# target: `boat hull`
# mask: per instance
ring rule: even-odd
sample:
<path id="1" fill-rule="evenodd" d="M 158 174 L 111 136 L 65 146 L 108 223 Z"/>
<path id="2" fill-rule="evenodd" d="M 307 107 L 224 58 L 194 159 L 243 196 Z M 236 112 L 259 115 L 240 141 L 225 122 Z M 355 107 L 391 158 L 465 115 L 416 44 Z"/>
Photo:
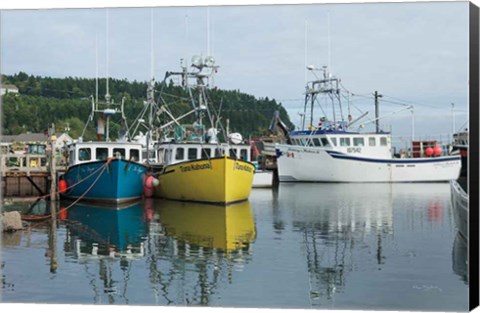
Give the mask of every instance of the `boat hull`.
<path id="1" fill-rule="evenodd" d="M 459 177 L 461 164 L 460 157 L 455 156 L 432 158 L 398 159 L 384 159 L 364 158 L 320 148 L 285 145 L 277 145 L 277 159 L 279 178 L 281 182 L 305 181 L 310 182 L 385 182 L 389 183 L 398 182 L 431 182 L 455 180 Z"/>
<path id="2" fill-rule="evenodd" d="M 203 202 L 207 203 L 226 204 L 242 201 L 248 199 L 251 191 L 255 167 L 252 163 L 236 159 L 225 157 L 214 158 L 188 161 L 166 166 L 163 171 L 158 174 L 159 185 L 155 188 L 154 195 L 157 197 L 173 200 Z"/>
<path id="3" fill-rule="evenodd" d="M 273 171 L 263 170 L 257 170 L 254 175 L 252 188 L 272 188 L 273 182 Z"/>
<path id="4" fill-rule="evenodd" d="M 468 195 L 461 186 L 458 181 L 453 180 L 450 182 L 451 196 L 451 200 L 454 219 L 457 228 L 461 236 L 468 239 L 468 227 L 469 209 L 468 207 L 469 203 L 469 199 Z"/>
<path id="5" fill-rule="evenodd" d="M 143 196 L 143 177 L 146 172 L 146 167 L 140 163 L 130 162 L 120 159 L 113 159 L 107 165 L 105 161 L 98 161 L 80 164 L 70 167 L 63 177 L 68 186 L 74 186 L 61 195 L 65 197 L 76 199 L 81 198 L 85 201 L 109 203 L 122 203 L 137 200 Z M 101 168 L 106 165 L 105 169 Z M 90 175 L 96 171 L 97 173 Z"/>

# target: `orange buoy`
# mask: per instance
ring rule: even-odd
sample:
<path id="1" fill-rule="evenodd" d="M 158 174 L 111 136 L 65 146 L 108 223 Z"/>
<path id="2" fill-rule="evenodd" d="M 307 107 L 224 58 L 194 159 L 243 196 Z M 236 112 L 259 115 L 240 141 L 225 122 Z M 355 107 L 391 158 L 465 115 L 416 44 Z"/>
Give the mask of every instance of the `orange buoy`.
<path id="1" fill-rule="evenodd" d="M 425 149 L 425 155 L 429 157 L 433 155 L 434 152 L 432 148 L 430 147 L 429 147 Z"/>
<path id="2" fill-rule="evenodd" d="M 443 153 L 443 151 L 441 147 L 440 146 L 436 146 L 433 148 L 433 152 L 435 156 L 441 156 Z"/>
<path id="3" fill-rule="evenodd" d="M 61 193 L 62 193 L 66 192 L 67 188 L 67 182 L 63 179 L 59 181 L 58 188 Z"/>
<path id="4" fill-rule="evenodd" d="M 144 183 L 144 196 L 148 198 L 153 196 L 155 186 L 158 186 L 159 182 L 158 179 L 157 179 L 152 176 L 149 176 L 145 178 Z"/>
<path id="5" fill-rule="evenodd" d="M 60 208 L 58 215 L 60 220 L 66 220 L 67 218 L 67 209 L 65 207 L 61 207 L 63 208 Z"/>

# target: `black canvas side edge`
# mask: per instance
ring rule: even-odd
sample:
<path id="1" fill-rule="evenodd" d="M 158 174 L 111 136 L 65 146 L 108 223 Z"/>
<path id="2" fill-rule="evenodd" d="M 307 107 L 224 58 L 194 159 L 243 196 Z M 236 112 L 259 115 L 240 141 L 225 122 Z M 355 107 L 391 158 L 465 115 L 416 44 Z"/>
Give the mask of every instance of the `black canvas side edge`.
<path id="1" fill-rule="evenodd" d="M 469 155 L 468 160 L 469 205 L 469 261 L 468 265 L 469 269 L 469 309 L 472 310 L 479 305 L 479 8 L 471 2 L 469 4 L 469 116 Z"/>

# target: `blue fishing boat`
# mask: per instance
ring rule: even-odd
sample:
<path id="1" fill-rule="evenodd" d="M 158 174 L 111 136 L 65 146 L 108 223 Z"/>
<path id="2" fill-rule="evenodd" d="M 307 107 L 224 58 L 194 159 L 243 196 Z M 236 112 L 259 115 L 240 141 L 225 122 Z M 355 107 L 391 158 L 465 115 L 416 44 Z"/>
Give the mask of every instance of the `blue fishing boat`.
<path id="1" fill-rule="evenodd" d="M 79 142 L 71 144 L 68 148 L 68 153 L 69 165 L 68 169 L 59 185 L 62 196 L 89 201 L 115 203 L 121 203 L 136 200 L 142 197 L 143 193 L 143 182 L 146 171 L 146 166 L 140 163 L 140 158 L 142 149 L 142 145 L 138 143 L 122 142 Z"/>

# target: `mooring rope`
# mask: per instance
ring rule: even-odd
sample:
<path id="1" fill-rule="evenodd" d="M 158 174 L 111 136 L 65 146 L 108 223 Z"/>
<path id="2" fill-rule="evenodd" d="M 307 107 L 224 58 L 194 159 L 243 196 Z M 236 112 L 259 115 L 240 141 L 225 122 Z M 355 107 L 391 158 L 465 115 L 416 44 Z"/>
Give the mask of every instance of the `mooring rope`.
<path id="1" fill-rule="evenodd" d="M 91 173 L 74 184 L 70 186 L 67 186 L 67 187 L 64 192 L 78 185 L 91 177 L 98 172 L 105 166 L 106 166 L 110 163 L 113 158 L 109 158 L 106 163 L 101 166 Z M 36 199 L 36 201 L 48 198 L 49 197 L 51 197 L 51 194 L 44 194 L 46 195 L 38 196 Z M 54 193 L 58 196 L 61 192 L 62 191 L 58 190 Z M 2 199 L 2 202 L 7 202 L 7 200 L 6 199 Z"/>
<path id="2" fill-rule="evenodd" d="M 98 168 L 103 170 L 100 173 L 91 185 L 87 188 L 83 194 L 74 201 L 68 206 L 67 207 L 60 210 L 55 214 L 58 215 L 66 211 L 81 200 L 82 200 L 85 195 L 91 190 L 100 178 L 113 158 L 109 158 L 102 167 Z M 47 215 L 39 216 L 26 215 L 21 215 L 22 220 L 31 221 L 39 220 L 43 220 L 47 219 L 53 215 L 51 214 Z M 42 223 L 38 223 L 34 225 L 37 225 Z"/>

